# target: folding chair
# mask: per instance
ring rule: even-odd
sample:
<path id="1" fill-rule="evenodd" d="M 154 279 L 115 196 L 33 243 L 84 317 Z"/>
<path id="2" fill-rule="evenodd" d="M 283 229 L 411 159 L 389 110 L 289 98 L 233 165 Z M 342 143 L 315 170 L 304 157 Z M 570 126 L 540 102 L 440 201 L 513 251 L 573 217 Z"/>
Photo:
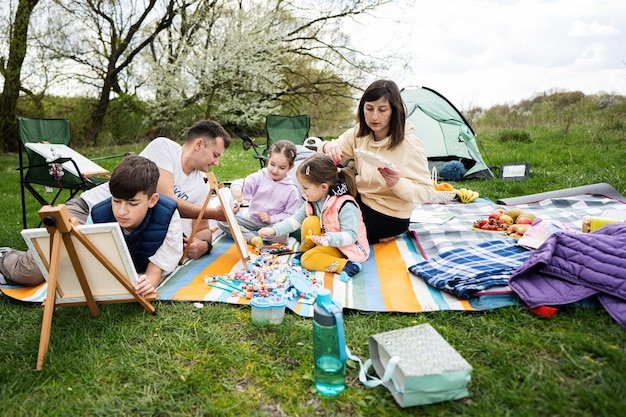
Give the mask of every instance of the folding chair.
<path id="1" fill-rule="evenodd" d="M 48 205 L 54 205 L 64 189 L 69 191 L 69 196 L 66 201 L 74 197 L 78 192 L 86 190 L 107 181 L 108 171 L 76 152 L 69 148 L 71 136 L 70 124 L 68 119 L 49 119 L 17 117 L 19 156 L 19 165 L 22 209 L 23 227 L 27 229 L 25 189 L 43 206 Z M 48 199 L 43 196 L 43 192 L 51 189 L 58 189 L 52 198 Z M 28 165 L 26 165 L 23 153 L 27 155 Z"/>
<path id="2" fill-rule="evenodd" d="M 255 153 L 254 157 L 259 161 L 261 168 L 265 166 L 267 162 L 267 155 L 272 145 L 279 140 L 288 140 L 292 142 L 296 145 L 303 145 L 308 136 L 310 129 L 310 115 L 289 116 L 269 115 L 266 118 L 266 133 L 267 141 L 265 145 L 257 145 L 250 136 L 240 135 L 243 141 L 243 146 L 245 150 L 253 148 Z"/>

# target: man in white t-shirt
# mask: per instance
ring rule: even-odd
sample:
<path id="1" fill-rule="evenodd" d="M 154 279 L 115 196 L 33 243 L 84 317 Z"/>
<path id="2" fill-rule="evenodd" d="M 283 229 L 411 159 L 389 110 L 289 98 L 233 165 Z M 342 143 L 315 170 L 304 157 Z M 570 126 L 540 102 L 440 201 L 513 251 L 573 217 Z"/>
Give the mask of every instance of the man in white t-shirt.
<path id="1" fill-rule="evenodd" d="M 157 192 L 175 199 L 178 205 L 178 209 L 183 221 L 183 233 L 189 237 L 192 227 L 200 212 L 210 188 L 206 178 L 206 173 L 210 167 L 219 165 L 219 160 L 230 144 L 230 136 L 220 124 L 211 120 L 203 120 L 195 123 L 188 131 L 183 146 L 165 137 L 159 137 L 150 142 L 140 154 L 156 163 L 159 169 L 160 175 L 157 188 Z M 27 285 L 37 285 L 45 281 L 31 253 L 4 248 L 0 248 L 0 283 L 5 277 L 18 284 Z M 212 233 L 208 224 L 208 219 L 226 221 L 222 208 L 218 206 L 206 208 L 201 222 L 187 252 L 187 258 L 196 259 L 209 253 L 211 249 Z M 80 225 L 85 223 L 91 207 L 111 196 L 107 183 L 87 191 L 66 203 L 70 215 L 77 218 Z"/>

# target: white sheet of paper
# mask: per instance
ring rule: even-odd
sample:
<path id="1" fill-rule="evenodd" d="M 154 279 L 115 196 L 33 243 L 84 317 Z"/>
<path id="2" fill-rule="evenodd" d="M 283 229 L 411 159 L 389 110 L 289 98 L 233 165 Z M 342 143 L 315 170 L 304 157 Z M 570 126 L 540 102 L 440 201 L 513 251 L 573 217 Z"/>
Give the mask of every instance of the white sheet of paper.
<path id="1" fill-rule="evenodd" d="M 372 152 L 357 148 L 355 151 L 355 155 L 361 158 L 370 164 L 379 168 L 389 168 L 396 169 L 393 163 L 387 159 L 383 157 Z"/>
<path id="2" fill-rule="evenodd" d="M 418 210 L 414 210 L 411 215 L 410 219 L 410 223 L 423 223 L 438 224 L 442 224 L 453 218 L 454 214 L 447 212 L 433 212 Z"/>
<path id="3" fill-rule="evenodd" d="M 27 143 L 25 147 L 29 148 L 45 158 L 52 158 L 65 157 L 72 158 L 76 163 L 81 173 L 86 177 L 109 174 L 107 170 L 69 147 L 61 144 Z M 62 164 L 63 169 L 79 177 L 74 165 L 71 161 L 69 161 Z"/>

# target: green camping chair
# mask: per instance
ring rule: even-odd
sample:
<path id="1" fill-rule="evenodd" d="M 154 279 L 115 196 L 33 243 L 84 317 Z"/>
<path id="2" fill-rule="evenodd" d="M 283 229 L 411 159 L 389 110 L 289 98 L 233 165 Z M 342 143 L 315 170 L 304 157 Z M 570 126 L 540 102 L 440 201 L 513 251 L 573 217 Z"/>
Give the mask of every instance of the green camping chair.
<path id="1" fill-rule="evenodd" d="M 243 141 L 243 146 L 245 150 L 253 148 L 255 153 L 254 157 L 259 161 L 261 168 L 267 165 L 267 155 L 272 145 L 280 140 L 288 140 L 297 145 L 303 145 L 308 136 L 310 129 L 310 115 L 289 116 L 269 115 L 266 118 L 266 133 L 267 141 L 265 145 L 257 145 L 250 136 L 240 135 Z"/>
<path id="2" fill-rule="evenodd" d="M 44 145 L 64 145 L 69 147 L 71 135 L 69 119 L 49 119 L 18 117 L 17 122 L 18 131 L 19 163 L 23 227 L 27 229 L 26 208 L 26 189 L 42 206 L 55 204 L 64 189 L 69 191 L 69 196 L 66 201 L 74 197 L 78 192 L 92 188 L 97 185 L 107 181 L 107 171 L 74 151 L 69 154 L 55 153 L 56 147 Z M 51 198 L 45 198 L 43 193 L 52 189 L 56 189 Z M 85 165 L 92 172 L 85 174 Z M 26 161 L 24 153 L 27 157 L 27 166 Z"/>

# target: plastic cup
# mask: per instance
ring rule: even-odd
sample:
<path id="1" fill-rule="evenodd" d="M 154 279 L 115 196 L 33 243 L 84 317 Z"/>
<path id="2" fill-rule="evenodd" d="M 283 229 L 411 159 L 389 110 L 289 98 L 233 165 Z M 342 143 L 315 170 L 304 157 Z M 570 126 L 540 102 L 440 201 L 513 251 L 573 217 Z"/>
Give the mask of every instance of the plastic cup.
<path id="1" fill-rule="evenodd" d="M 258 297 L 251 300 L 250 305 L 252 309 L 251 314 L 252 322 L 253 324 L 262 326 L 270 324 L 275 325 L 281 324 L 284 318 L 286 304 L 285 300 L 279 297 Z"/>

